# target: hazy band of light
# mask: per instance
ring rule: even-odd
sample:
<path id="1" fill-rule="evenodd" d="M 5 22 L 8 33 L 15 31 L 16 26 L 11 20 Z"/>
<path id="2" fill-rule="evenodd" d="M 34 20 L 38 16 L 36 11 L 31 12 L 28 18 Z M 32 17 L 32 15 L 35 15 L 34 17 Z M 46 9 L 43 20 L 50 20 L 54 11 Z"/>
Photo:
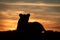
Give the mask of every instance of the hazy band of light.
<path id="1" fill-rule="evenodd" d="M 11 5 L 27 5 L 38 6 L 60 6 L 60 4 L 53 4 L 41 3 L 8 3 L 0 2 L 0 4 Z"/>

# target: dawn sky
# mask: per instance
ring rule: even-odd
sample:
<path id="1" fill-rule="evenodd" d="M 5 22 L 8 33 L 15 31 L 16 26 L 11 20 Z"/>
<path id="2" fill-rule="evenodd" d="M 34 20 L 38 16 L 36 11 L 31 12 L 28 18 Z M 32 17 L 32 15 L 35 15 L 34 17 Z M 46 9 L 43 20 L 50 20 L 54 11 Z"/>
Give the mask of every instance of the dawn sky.
<path id="1" fill-rule="evenodd" d="M 0 31 L 14 30 L 16 29 L 19 17 L 19 13 L 25 14 L 26 13 L 30 13 L 31 15 L 29 21 L 29 22 L 33 22 L 36 21 L 42 24 L 46 30 L 47 30 L 59 31 L 60 33 L 60 0 L 0 0 Z"/>

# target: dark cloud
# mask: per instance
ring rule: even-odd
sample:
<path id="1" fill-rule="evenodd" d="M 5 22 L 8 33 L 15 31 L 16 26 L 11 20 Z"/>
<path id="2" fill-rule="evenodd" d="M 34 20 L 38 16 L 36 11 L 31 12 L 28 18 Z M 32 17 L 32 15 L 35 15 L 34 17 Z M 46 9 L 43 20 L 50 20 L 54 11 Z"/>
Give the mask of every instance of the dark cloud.
<path id="1" fill-rule="evenodd" d="M 60 12 L 60 6 L 55 6 L 51 7 L 47 7 L 47 10 L 51 12 Z"/>
<path id="2" fill-rule="evenodd" d="M 43 2 L 48 3 L 60 3 L 60 0 L 42 0 Z"/>
<path id="3" fill-rule="evenodd" d="M 38 6 L 34 6 L 24 5 L 12 5 L 0 4 L 0 11 L 9 10 L 30 10 L 37 9 L 35 10 L 40 9 L 42 8 Z"/>
<path id="4" fill-rule="evenodd" d="M 60 0 L 0 0 L 0 2 L 40 2 L 51 3 L 60 3 Z"/>
<path id="5" fill-rule="evenodd" d="M 0 0 L 0 2 L 35 2 L 40 1 L 42 0 Z"/>
<path id="6" fill-rule="evenodd" d="M 32 17 L 37 19 L 50 20 L 50 21 L 54 21 L 54 22 L 60 22 L 60 17 L 59 16 L 55 16 L 55 15 L 49 15 L 49 12 L 48 15 L 44 15 L 44 14 L 46 14 L 45 12 L 43 15 L 42 13 L 38 14 L 37 16 L 34 17 Z M 38 15 L 40 15 L 39 17 Z M 42 14 L 42 15 L 41 15 Z"/>
<path id="7" fill-rule="evenodd" d="M 8 6 L 9 5 L 1 4 L 0 5 L 0 11 L 2 11 L 8 9 L 9 9 Z"/>
<path id="8" fill-rule="evenodd" d="M 15 10 L 39 10 L 43 9 L 51 12 L 60 12 L 60 6 L 49 6 L 51 7 L 47 6 L 35 6 L 29 5 L 31 6 L 27 5 L 10 5 L 0 4 L 0 11 L 3 10 L 9 10 L 7 9 Z"/>

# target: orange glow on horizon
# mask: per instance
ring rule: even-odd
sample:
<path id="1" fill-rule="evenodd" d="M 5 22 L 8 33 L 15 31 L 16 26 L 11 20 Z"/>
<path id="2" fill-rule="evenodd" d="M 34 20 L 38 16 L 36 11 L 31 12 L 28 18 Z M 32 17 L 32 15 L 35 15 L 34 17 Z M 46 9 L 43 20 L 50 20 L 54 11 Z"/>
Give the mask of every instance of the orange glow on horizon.
<path id="1" fill-rule="evenodd" d="M 3 25 L 6 27 L 1 27 L 5 29 L 1 30 L 0 31 L 5 31 L 12 30 L 16 30 L 17 25 L 18 21 L 19 20 L 4 20 L 5 23 Z M 48 29 L 52 30 L 53 29 L 55 31 L 58 29 L 52 28 L 47 27 L 51 25 L 47 25 L 51 23 L 53 24 L 53 22 L 43 20 L 39 19 L 38 20 L 36 19 L 32 19 L 32 18 L 28 21 L 31 22 L 36 22 L 36 21 L 42 24 L 43 24 L 43 25 L 46 30 L 50 30 Z"/>
<path id="2" fill-rule="evenodd" d="M 18 18 L 18 15 L 19 13 L 26 14 L 27 12 L 22 10 L 22 11 L 12 11 L 12 10 L 7 10 L 7 11 L 0 12 L 6 16 L 7 19 L 6 20 L 4 19 L 2 21 L 0 19 L 1 23 L 0 24 L 2 24 L 0 28 L 0 31 L 8 31 L 8 30 L 15 30 L 17 26 L 18 20 L 19 18 Z M 49 20 L 38 19 L 38 18 L 36 18 L 35 19 L 31 17 L 31 18 L 29 19 L 29 22 L 36 22 L 36 21 L 40 23 L 44 26 L 45 29 L 47 30 L 59 31 L 59 29 L 53 28 L 52 27 L 56 25 L 54 24 L 55 22 L 52 21 L 49 21 Z M 31 12 L 31 14 L 34 18 L 36 14 L 34 14 Z M 12 14 L 12 13 L 15 13 L 15 14 Z M 54 25 L 52 26 L 52 24 Z M 8 13 L 9 13 L 9 14 Z M 18 14 L 17 14 L 18 13 Z M 37 15 L 38 16 L 38 15 Z M 10 19 L 9 19 L 10 18 Z M 52 26 L 52 27 L 51 26 Z"/>

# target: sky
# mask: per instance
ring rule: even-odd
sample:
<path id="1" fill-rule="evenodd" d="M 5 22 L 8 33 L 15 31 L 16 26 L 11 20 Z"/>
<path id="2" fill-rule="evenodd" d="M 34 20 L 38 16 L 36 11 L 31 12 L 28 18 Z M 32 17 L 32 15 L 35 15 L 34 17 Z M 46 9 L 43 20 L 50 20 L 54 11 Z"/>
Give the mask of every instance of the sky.
<path id="1" fill-rule="evenodd" d="M 29 22 L 33 22 L 36 21 L 40 23 L 44 26 L 45 30 L 49 30 L 58 31 L 60 32 L 60 0 L 0 0 L 0 31 L 16 30 L 15 29 L 17 28 L 17 24 L 19 19 L 19 15 L 20 13 L 25 14 L 29 13 L 30 15 L 30 17 Z"/>

